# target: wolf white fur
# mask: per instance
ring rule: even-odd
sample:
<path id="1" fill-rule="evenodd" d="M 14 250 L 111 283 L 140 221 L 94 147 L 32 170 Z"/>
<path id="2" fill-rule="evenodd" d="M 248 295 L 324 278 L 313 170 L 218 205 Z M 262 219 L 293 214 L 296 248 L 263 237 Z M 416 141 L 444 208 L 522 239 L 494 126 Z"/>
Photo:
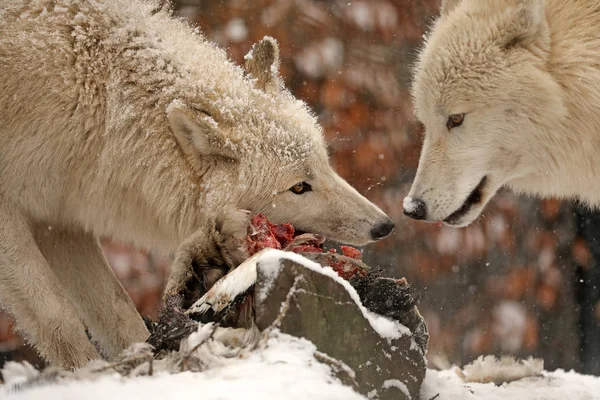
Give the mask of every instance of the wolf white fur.
<path id="1" fill-rule="evenodd" d="M 577 199 L 594 206 L 600 204 L 600 80 L 600 39 L 597 28 L 600 24 L 600 3 L 592 0 L 569 2 L 558 0 L 446 0 L 419 56 L 412 87 L 416 115 L 423 124 L 426 132 L 417 173 L 407 200 L 405 214 L 430 221 L 443 221 L 452 226 L 466 226 L 475 219 L 500 187 L 507 186 L 518 192 L 540 196 Z"/>
<path id="2" fill-rule="evenodd" d="M 77 368 L 100 355 L 84 333 L 87 326 L 107 357 L 113 357 L 130 344 L 147 339 L 148 332 L 135 307 L 107 265 L 96 238 L 104 236 L 171 253 L 178 249 L 166 294 L 178 294 L 192 276 L 191 263 L 216 267 L 203 273 L 207 285 L 245 258 L 238 244 L 246 232 L 248 213 L 264 212 L 274 223 L 287 222 L 335 240 L 361 245 L 389 235 L 394 225 L 388 217 L 336 174 L 329 165 L 322 132 L 310 110 L 283 88 L 277 73 L 279 58 L 277 43 L 269 37 L 256 44 L 243 69 L 231 63 L 223 52 L 183 22 L 158 9 L 157 3 L 134 0 L 89 1 L 83 0 L 35 0 L 4 2 L 0 9 L 0 304 L 15 316 L 19 329 L 51 363 Z"/>

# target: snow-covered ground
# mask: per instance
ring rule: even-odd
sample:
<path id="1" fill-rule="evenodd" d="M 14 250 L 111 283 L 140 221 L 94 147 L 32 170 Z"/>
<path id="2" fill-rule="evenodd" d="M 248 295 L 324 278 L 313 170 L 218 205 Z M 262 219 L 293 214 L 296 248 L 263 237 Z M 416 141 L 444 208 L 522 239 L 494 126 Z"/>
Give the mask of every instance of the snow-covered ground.
<path id="1" fill-rule="evenodd" d="M 600 378 L 559 370 L 552 372 L 544 372 L 538 377 L 531 377 L 498 386 L 491 383 L 487 384 L 477 383 L 464 383 L 453 370 L 437 371 L 428 369 L 421 393 L 421 400 L 429 400 L 434 398 L 438 400 L 519 400 L 585 400 L 600 399 Z"/>
<path id="2" fill-rule="evenodd" d="M 330 367 L 317 361 L 314 356 L 316 349 L 312 343 L 283 334 L 276 334 L 270 339 L 264 349 L 230 359 L 221 358 L 214 364 L 222 364 L 201 372 L 185 372 L 173 374 L 163 373 L 150 377 L 124 378 L 116 373 L 92 381 L 80 380 L 55 383 L 13 391 L 9 387 L 24 381 L 29 374 L 19 374 L 17 366 L 13 364 L 13 377 L 8 377 L 6 387 L 0 390 L 0 399 L 23 400 L 115 400 L 119 399 L 140 400 L 190 399 L 213 400 L 239 399 L 250 400 L 257 399 L 264 400 L 275 399 L 298 400 L 354 400 L 364 399 L 349 387 L 343 385 L 332 376 Z"/>
<path id="3" fill-rule="evenodd" d="M 82 381 L 46 386 L 10 393 L 0 391 L 0 398 L 15 400 L 81 400 L 115 400 L 119 399 L 144 400 L 186 399 L 219 400 L 236 399 L 285 400 L 338 400 L 368 399 L 359 395 L 332 378 L 328 367 L 317 362 L 312 356 L 313 346 L 308 342 L 300 340 L 289 342 L 284 340 L 264 352 L 219 368 L 200 373 L 186 372 L 172 375 L 164 374 L 156 376 L 124 379 L 118 374 L 107 376 L 92 382 Z M 428 370 L 421 394 L 421 400 L 507 400 L 587 400 L 600 399 L 600 378 L 562 371 L 545 372 L 539 377 L 527 378 L 499 386 L 493 384 L 465 383 L 451 370 L 442 371 Z"/>

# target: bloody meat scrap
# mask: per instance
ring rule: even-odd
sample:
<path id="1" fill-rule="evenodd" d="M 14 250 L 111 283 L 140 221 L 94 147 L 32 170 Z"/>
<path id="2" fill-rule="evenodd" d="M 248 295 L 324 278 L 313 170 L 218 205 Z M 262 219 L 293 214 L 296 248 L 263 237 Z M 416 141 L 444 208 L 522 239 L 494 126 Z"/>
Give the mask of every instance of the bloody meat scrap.
<path id="1" fill-rule="evenodd" d="M 248 230 L 248 234 L 246 238 L 246 246 L 248 251 L 251 256 L 265 248 L 281 249 L 285 247 L 293 240 L 295 232 L 293 226 L 289 224 L 275 225 L 269 222 L 263 214 L 258 214 L 252 218 Z"/>
<path id="2" fill-rule="evenodd" d="M 330 266 L 340 276 L 345 279 L 350 279 L 359 274 L 366 275 L 367 271 L 362 264 L 362 254 L 358 249 L 348 246 L 339 246 L 343 254 L 338 254 L 336 249 L 331 249 L 326 253 L 323 247 L 324 238 L 313 234 L 297 234 L 293 226 L 289 224 L 274 225 L 262 214 L 258 214 L 252 218 L 248 230 L 248 234 L 246 238 L 246 246 L 250 256 L 266 248 L 271 248 L 295 252 L 300 254 L 313 253 L 318 254 L 325 253 L 318 257 L 309 257 L 319 262 L 324 265 Z M 356 259 L 359 263 L 351 262 Z"/>

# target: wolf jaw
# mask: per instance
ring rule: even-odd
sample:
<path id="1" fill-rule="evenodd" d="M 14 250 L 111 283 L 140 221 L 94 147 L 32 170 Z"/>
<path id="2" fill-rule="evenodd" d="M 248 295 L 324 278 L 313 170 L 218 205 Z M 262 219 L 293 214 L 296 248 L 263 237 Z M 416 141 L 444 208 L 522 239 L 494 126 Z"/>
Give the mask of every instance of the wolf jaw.
<path id="1" fill-rule="evenodd" d="M 465 216 L 477 206 L 481 206 L 483 200 L 487 182 L 487 176 L 484 176 L 479 183 L 473 190 L 466 199 L 461 207 L 455 211 L 442 221 L 451 226 L 459 226 L 466 221 L 461 222 Z"/>

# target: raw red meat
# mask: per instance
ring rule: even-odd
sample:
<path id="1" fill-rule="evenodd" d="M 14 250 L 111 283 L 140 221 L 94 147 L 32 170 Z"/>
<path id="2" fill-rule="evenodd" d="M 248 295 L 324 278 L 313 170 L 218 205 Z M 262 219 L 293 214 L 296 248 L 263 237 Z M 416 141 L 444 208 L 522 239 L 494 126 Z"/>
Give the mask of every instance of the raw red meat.
<path id="1" fill-rule="evenodd" d="M 283 224 L 279 225 L 275 225 L 273 229 L 272 227 L 272 232 L 275 237 L 280 243 L 282 248 L 284 248 L 290 243 L 291 243 L 295 235 L 295 231 L 293 226 L 289 224 Z"/>
<path id="2" fill-rule="evenodd" d="M 297 253 L 326 253 L 323 247 L 324 238 L 310 234 L 297 235 L 293 226 L 288 224 L 275 225 L 269 222 L 263 214 L 258 214 L 251 219 L 251 221 L 246 239 L 246 244 L 249 254 L 252 255 L 266 248 L 283 249 Z M 324 257 L 321 262 L 325 263 L 336 271 L 338 275 L 345 279 L 350 279 L 358 274 L 363 275 L 368 272 L 353 263 L 338 256 L 336 249 L 331 249 L 327 252 L 333 256 Z M 343 256 L 360 261 L 362 260 L 362 254 L 358 249 L 348 246 L 340 246 Z"/>
<path id="3" fill-rule="evenodd" d="M 358 249 L 348 246 L 340 246 L 341 249 L 343 253 L 343 255 L 354 259 L 361 260 L 362 258 L 362 254 Z"/>
<path id="4" fill-rule="evenodd" d="M 316 235 L 310 234 L 303 234 L 294 237 L 293 241 L 284 249 L 290 251 L 297 253 L 323 253 L 324 251 L 323 246 L 324 238 Z"/>
<path id="5" fill-rule="evenodd" d="M 289 243 L 293 239 L 294 233 L 294 229 L 291 225 L 287 224 L 276 226 L 270 223 L 263 214 L 258 214 L 251 219 L 246 238 L 246 244 L 249 254 L 252 255 L 266 248 L 282 249 L 283 247 L 282 243 Z"/>

